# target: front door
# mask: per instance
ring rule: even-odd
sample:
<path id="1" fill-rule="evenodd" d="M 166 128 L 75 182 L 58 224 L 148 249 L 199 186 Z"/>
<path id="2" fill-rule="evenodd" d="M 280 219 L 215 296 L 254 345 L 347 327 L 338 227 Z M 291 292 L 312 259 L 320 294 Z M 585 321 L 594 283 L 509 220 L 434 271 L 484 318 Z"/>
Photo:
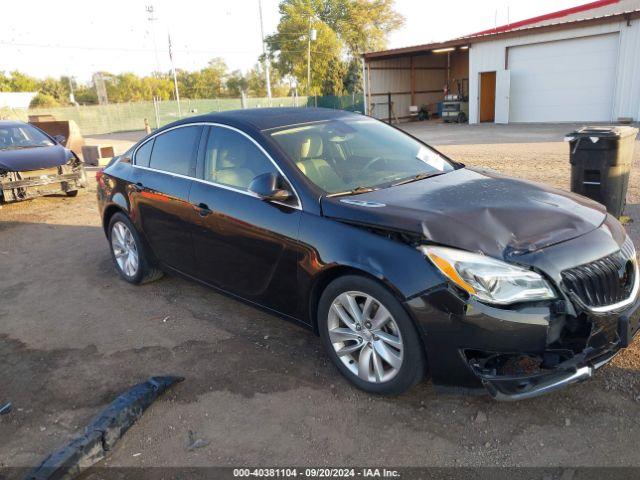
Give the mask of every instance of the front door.
<path id="1" fill-rule="evenodd" d="M 496 71 L 492 72 L 484 72 L 480 74 L 480 122 L 494 122 L 495 118 L 495 106 L 496 84 Z"/>
<path id="2" fill-rule="evenodd" d="M 276 171 L 275 166 L 258 146 L 248 137 L 236 130 L 224 127 L 211 127 L 204 152 L 199 161 L 203 164 L 202 182 L 194 182 L 189 200 L 198 213 L 194 233 L 194 249 L 199 278 L 224 290 L 292 316 L 296 316 L 298 303 L 294 293 L 297 289 L 298 232 L 301 213 L 296 200 L 290 204 L 277 204 L 263 201 L 247 191 L 253 178 L 263 173 Z"/>

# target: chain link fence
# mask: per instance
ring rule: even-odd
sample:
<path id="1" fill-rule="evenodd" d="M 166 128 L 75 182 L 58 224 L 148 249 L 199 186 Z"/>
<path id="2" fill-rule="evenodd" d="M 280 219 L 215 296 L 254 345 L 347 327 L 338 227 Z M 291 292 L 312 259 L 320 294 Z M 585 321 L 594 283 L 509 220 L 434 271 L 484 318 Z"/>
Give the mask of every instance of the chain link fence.
<path id="1" fill-rule="evenodd" d="M 267 98 L 216 98 L 218 99 L 180 100 L 180 116 L 177 101 L 157 101 L 122 103 L 117 104 L 25 109 L 0 109 L 0 118 L 16 119 L 27 122 L 30 115 L 51 115 L 57 120 L 73 120 L 79 127 L 82 135 L 87 136 L 117 132 L 141 130 L 145 128 L 144 120 L 147 119 L 151 128 L 157 128 L 181 118 L 212 112 L 249 108 L 262 108 L 270 106 Z M 364 106 L 362 93 L 344 96 L 284 97 L 271 99 L 270 105 L 274 107 L 320 107 L 363 112 Z"/>

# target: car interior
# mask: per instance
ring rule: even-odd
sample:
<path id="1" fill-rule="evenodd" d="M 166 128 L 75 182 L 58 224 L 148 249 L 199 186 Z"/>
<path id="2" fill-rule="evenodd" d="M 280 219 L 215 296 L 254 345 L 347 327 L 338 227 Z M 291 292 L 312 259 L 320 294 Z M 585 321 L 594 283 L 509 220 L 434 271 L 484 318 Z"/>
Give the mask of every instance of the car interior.
<path id="1" fill-rule="evenodd" d="M 273 164 L 252 143 L 235 132 L 220 130 L 215 135 L 211 135 L 205 152 L 205 179 L 217 183 L 247 190 L 253 179 L 258 175 L 276 170 Z"/>

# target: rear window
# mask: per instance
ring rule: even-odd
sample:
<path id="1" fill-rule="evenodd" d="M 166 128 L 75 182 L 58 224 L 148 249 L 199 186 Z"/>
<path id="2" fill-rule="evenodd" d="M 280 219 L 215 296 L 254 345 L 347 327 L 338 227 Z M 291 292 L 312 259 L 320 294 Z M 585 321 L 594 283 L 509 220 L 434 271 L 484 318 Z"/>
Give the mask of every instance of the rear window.
<path id="1" fill-rule="evenodd" d="M 149 167 L 150 163 L 151 154 L 153 146 L 155 140 L 152 139 L 141 146 L 138 150 L 135 156 L 135 164 L 139 166 Z"/>
<path id="2" fill-rule="evenodd" d="M 197 145 L 200 138 L 201 130 L 201 126 L 191 126 L 178 128 L 171 130 L 156 137 L 152 150 L 150 162 L 150 167 L 159 170 L 187 176 L 195 176 L 196 152 Z"/>

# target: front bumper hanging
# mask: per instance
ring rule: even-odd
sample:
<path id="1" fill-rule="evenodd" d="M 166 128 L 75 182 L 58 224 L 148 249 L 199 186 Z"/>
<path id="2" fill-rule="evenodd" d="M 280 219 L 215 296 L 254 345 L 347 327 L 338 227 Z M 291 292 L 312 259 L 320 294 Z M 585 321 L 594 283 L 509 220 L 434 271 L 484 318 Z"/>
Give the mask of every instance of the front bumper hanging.
<path id="1" fill-rule="evenodd" d="M 68 164 L 56 168 L 39 171 L 9 172 L 0 176 L 0 194 L 4 201 L 17 201 L 56 193 L 73 191 L 86 186 L 86 174 L 82 164 L 74 165 Z"/>
<path id="2" fill-rule="evenodd" d="M 591 378 L 597 370 L 612 360 L 621 350 L 629 345 L 640 328 L 640 300 L 636 300 L 632 307 L 619 316 L 589 318 L 592 323 L 591 333 L 583 352 L 568 357 L 551 368 L 544 368 L 544 357 L 563 355 L 557 350 L 550 349 L 541 356 L 543 360 L 537 365 L 531 361 L 534 372 L 529 374 L 501 375 L 482 367 L 482 363 L 487 364 L 486 360 L 481 363 L 472 360 L 468 364 L 481 381 L 483 386 L 492 397 L 501 401 L 513 401 L 537 397 L 565 387 Z M 504 354 L 498 355 L 506 360 L 515 357 Z M 518 354 L 520 358 L 532 358 L 536 357 Z"/>

